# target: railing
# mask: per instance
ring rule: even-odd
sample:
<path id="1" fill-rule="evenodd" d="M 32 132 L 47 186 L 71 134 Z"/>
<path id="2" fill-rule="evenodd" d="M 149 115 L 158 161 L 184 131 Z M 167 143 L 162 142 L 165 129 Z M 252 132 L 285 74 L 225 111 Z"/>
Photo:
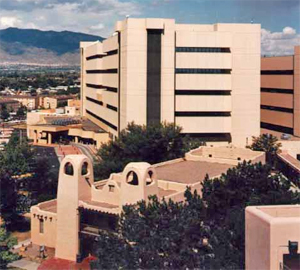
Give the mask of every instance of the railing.
<path id="1" fill-rule="evenodd" d="M 280 264 L 280 270 L 293 270 L 291 269 L 282 262 Z"/>

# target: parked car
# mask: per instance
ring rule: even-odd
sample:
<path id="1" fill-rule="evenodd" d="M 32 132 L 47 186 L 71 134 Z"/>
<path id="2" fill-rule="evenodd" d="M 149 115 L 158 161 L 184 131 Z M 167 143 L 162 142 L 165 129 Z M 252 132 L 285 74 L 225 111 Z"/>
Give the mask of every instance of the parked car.
<path id="1" fill-rule="evenodd" d="M 282 140 L 287 140 L 291 139 L 291 135 L 287 134 L 282 134 L 281 137 Z"/>

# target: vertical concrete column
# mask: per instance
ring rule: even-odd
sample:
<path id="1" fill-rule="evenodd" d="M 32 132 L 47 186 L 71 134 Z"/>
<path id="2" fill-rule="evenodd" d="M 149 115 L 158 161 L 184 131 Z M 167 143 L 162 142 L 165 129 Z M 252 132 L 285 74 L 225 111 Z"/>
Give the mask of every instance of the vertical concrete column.
<path id="1" fill-rule="evenodd" d="M 75 139 L 75 143 L 78 143 L 78 137 L 76 135 Z"/>
<path id="2" fill-rule="evenodd" d="M 48 144 L 52 144 L 52 134 L 50 133 L 48 133 Z"/>

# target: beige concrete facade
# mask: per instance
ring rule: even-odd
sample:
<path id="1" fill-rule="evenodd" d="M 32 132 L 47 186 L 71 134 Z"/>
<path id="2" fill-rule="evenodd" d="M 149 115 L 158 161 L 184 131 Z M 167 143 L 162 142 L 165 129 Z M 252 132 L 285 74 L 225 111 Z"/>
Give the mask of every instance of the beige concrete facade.
<path id="1" fill-rule="evenodd" d="M 187 186 L 201 194 L 201 185 L 207 173 L 211 178 L 219 176 L 243 160 L 265 163 L 265 154 L 261 152 L 255 152 L 248 149 L 229 147 L 201 147 L 188 153 L 185 157 L 153 165 L 144 162 L 130 163 L 124 168 L 123 172 L 111 174 L 109 178 L 98 182 L 94 182 L 93 169 L 91 161 L 85 155 L 67 156 L 62 160 L 60 168 L 57 199 L 41 203 L 31 208 L 31 237 L 33 244 L 56 248 L 56 257 L 73 261 L 77 260 L 77 256 L 89 255 L 84 248 L 85 237 L 89 237 L 89 247 L 94 239 L 99 234 L 99 230 L 109 229 L 105 223 L 107 219 L 114 219 L 120 214 L 124 205 L 133 204 L 141 200 L 147 201 L 149 195 L 157 195 L 159 199 L 165 198 L 166 200 L 181 201 L 185 200 L 184 194 Z M 93 215 L 93 219 L 98 222 L 93 224 L 91 219 L 84 219 L 88 215 Z"/>
<path id="2" fill-rule="evenodd" d="M 296 46 L 294 50 L 294 55 L 288 56 L 264 57 L 261 60 L 261 127 L 270 130 L 291 134 L 295 136 L 300 136 L 300 46 Z"/>
<path id="3" fill-rule="evenodd" d="M 138 124 L 146 125 L 151 122 L 174 122 L 183 128 L 182 132 L 211 140 L 229 141 L 238 146 L 244 146 L 251 143 L 251 136 L 259 136 L 260 108 L 260 24 L 226 24 L 202 25 L 176 24 L 174 19 L 137 19 L 130 18 L 116 23 L 114 34 L 102 42 L 81 42 L 81 82 L 82 114 L 115 136 L 132 121 Z"/>
<path id="4" fill-rule="evenodd" d="M 276 270 L 289 269 L 294 270 L 299 269 L 299 250 L 296 250 L 295 254 L 291 254 L 289 247 L 289 241 L 299 244 L 300 240 L 300 205 L 280 205 L 276 206 L 252 206 L 246 208 L 246 270 L 255 270 L 259 269 L 270 270 Z"/>

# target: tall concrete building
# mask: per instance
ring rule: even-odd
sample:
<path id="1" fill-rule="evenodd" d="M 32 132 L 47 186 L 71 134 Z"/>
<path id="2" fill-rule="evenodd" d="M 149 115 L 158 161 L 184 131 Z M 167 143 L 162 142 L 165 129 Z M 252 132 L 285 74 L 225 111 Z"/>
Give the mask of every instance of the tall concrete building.
<path id="1" fill-rule="evenodd" d="M 265 57 L 261 58 L 261 127 L 267 129 L 290 134 L 297 136 L 300 136 L 300 46 L 295 46 L 295 55 L 287 56 Z"/>
<path id="2" fill-rule="evenodd" d="M 208 141 L 227 141 L 239 146 L 251 143 L 251 136 L 258 136 L 260 132 L 260 24 L 220 24 L 208 25 L 176 24 L 174 19 L 137 19 L 129 18 L 116 23 L 114 34 L 101 43 L 81 42 L 82 114 L 115 136 L 131 122 L 146 125 L 150 123 L 169 122 L 175 123 L 183 128 L 183 133 L 202 138 Z"/>

